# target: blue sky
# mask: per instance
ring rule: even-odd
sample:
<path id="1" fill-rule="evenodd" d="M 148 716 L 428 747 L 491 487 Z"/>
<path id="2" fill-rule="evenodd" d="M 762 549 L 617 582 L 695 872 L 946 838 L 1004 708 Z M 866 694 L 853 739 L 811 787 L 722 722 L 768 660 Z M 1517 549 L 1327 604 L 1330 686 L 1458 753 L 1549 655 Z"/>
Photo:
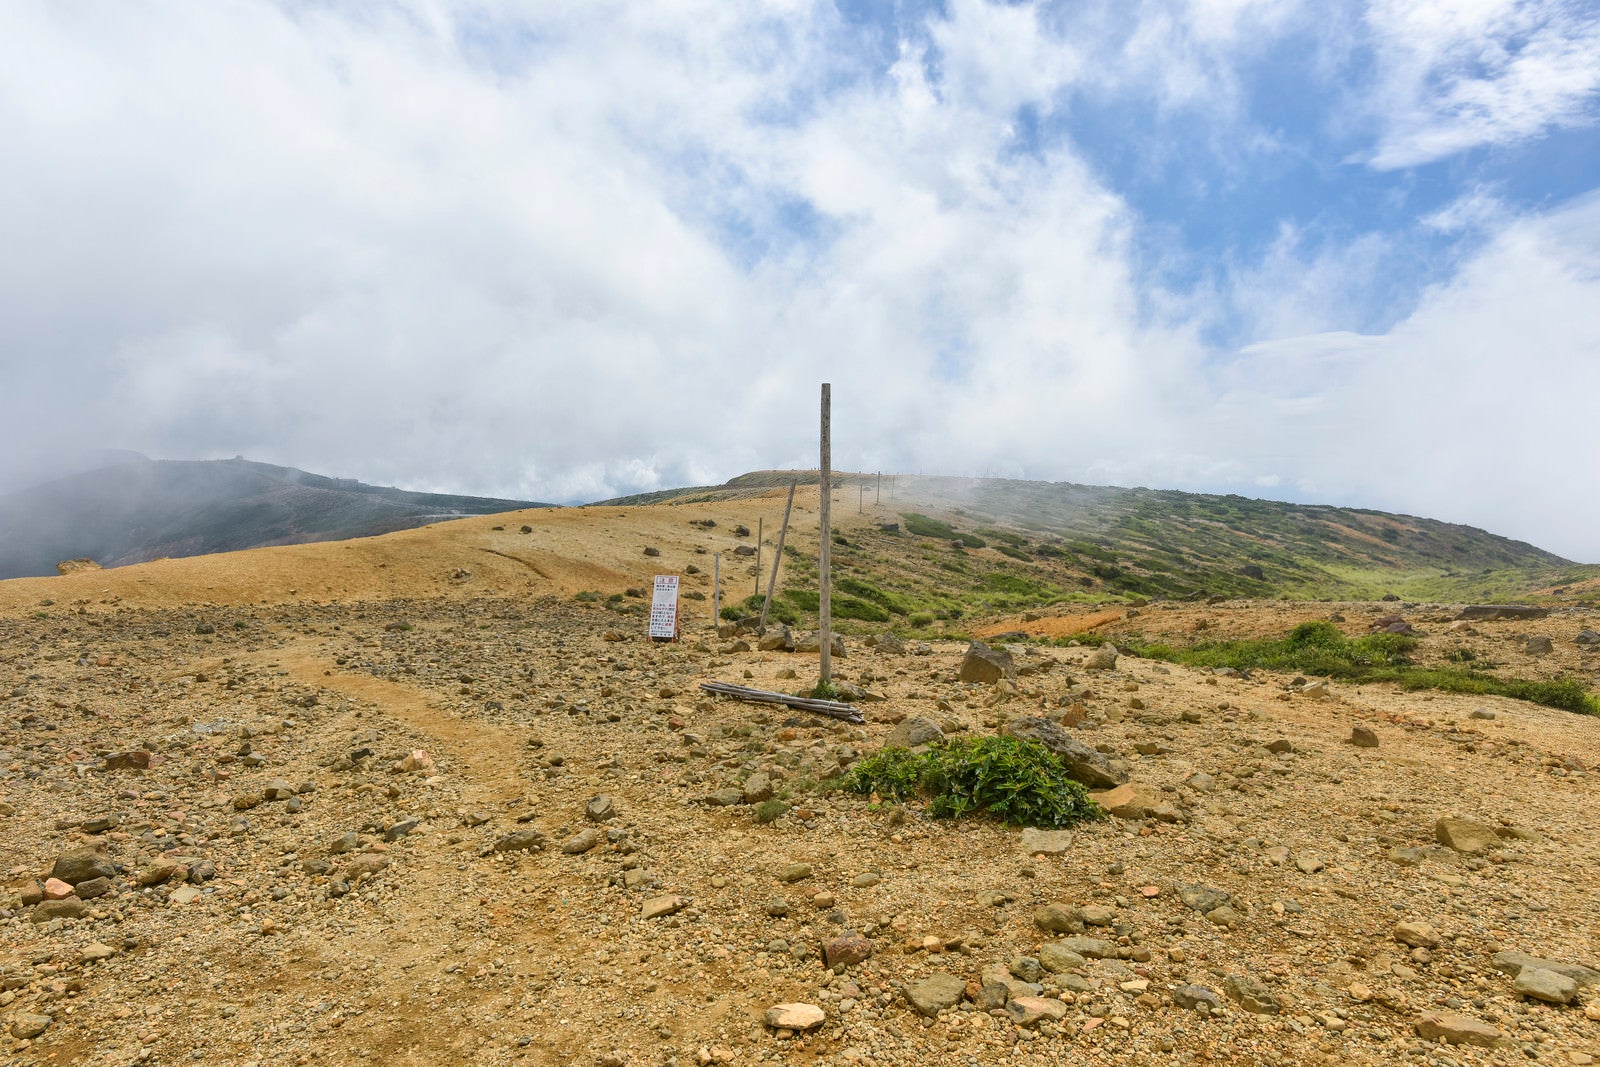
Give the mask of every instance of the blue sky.
<path id="1" fill-rule="evenodd" d="M 1600 456 L 1590 415 L 1600 374 L 1600 8 L 1567 0 L 1330 3 L 1305 0 L 1029 3 L 719 2 L 536 4 L 508 0 L 77 5 L 21 0 L 0 11 L 0 360 L 0 486 L 25 480 L 62 451 L 109 445 L 172 458 L 240 455 L 407 487 L 574 501 L 814 462 L 817 383 L 832 381 L 839 466 L 1144 485 L 1361 505 L 1476 524 L 1584 560 L 1600 561 L 1600 498 L 1583 490 Z"/>

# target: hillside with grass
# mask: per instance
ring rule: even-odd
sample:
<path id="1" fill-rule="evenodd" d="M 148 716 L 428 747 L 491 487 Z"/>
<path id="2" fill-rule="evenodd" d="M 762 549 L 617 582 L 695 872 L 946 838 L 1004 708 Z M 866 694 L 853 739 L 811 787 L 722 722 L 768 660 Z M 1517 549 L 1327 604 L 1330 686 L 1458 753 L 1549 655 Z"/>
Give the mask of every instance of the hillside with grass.
<path id="1" fill-rule="evenodd" d="M 1052 605 L 1147 599 L 1209 599 L 1374 600 L 1386 596 L 1435 601 L 1497 601 L 1558 598 L 1600 575 L 1600 567 L 1580 565 L 1528 544 L 1468 526 L 1370 510 L 1255 500 L 1242 497 L 1011 480 L 844 474 L 835 477 L 833 556 L 836 578 L 832 613 L 846 623 L 897 623 L 915 631 L 959 620 Z M 747 473 L 721 486 L 703 486 L 608 502 L 614 504 L 706 504 L 778 492 L 792 483 L 815 485 L 816 471 Z M 801 536 L 785 547 L 790 561 L 774 610 L 782 620 L 805 622 L 816 612 L 815 544 Z M 734 603 L 729 615 L 760 607 Z"/>

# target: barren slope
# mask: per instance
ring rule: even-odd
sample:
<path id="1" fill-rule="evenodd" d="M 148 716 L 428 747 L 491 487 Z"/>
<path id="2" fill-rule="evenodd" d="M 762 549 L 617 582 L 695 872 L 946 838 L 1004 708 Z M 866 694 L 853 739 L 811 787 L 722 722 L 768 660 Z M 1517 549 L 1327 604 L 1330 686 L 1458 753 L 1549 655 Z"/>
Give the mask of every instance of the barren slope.
<path id="1" fill-rule="evenodd" d="M 1513 949 L 1567 964 L 1596 964 L 1600 721 L 1508 700 L 1340 687 L 1314 700 L 1278 676 L 1224 677 L 1123 657 L 1109 670 L 1089 670 L 1089 649 L 1018 646 L 1016 690 L 956 681 L 964 643 L 938 641 L 892 654 L 852 640 L 836 675 L 877 695 L 862 728 L 703 696 L 696 683 L 712 678 L 792 691 L 815 679 L 815 656 L 749 650 L 708 630 L 709 601 L 688 600 L 684 642 L 649 644 L 635 598 L 605 599 L 694 564 L 685 590 L 709 593 L 710 553 L 722 551 L 725 582 L 752 582 L 731 527 L 764 518 L 769 562 L 782 496 L 698 505 L 544 511 L 471 519 L 345 544 L 308 545 L 0 584 L 0 976 L 6 1063 L 1063 1063 L 1582 1063 L 1600 1051 L 1595 988 L 1560 1006 L 1517 993 L 1495 955 Z M 900 719 L 925 715 L 958 737 L 1038 714 L 1060 719 L 1152 791 L 1152 815 L 1095 822 L 1050 840 L 979 819 L 953 823 L 813 787 L 880 745 Z M 1357 630 L 1380 606 L 1233 604 L 1117 608 L 1058 628 L 1273 635 L 1336 610 Z M 1596 655 L 1572 643 L 1596 619 L 1584 608 L 1447 636 L 1443 608 L 1406 608 L 1433 654 L 1464 640 L 1503 659 L 1531 632 L 1551 635 L 1557 651 L 1518 664 L 1526 673 L 1594 675 Z M 87 847 L 115 865 L 78 905 L 27 904 L 63 854 Z M 1483 855 L 1437 845 L 1434 823 L 1446 815 L 1477 820 L 1499 831 Z M 1418 1034 L 1429 1011 L 1467 1018 L 1494 1047 L 1439 1044 Z M 991 1011 L 982 981 L 1008 972 L 1061 1009 L 1054 1022 L 1030 1017 L 1020 983 Z M 907 992 L 938 973 L 958 978 L 959 1002 L 931 1018 L 918 1013 Z M 818 1005 L 826 1021 L 805 1036 L 763 1025 L 766 1010 L 787 1001 Z M 819 959 L 823 944 L 850 931 L 870 939 L 871 957 L 833 972 Z M 742 800 L 764 774 L 792 809 L 767 825 Z M 1035 913 L 1053 903 L 1085 933 L 1045 932 Z M 1229 894 L 1228 912 L 1190 907 L 1196 887 Z M 995 621 L 1002 629 L 1047 625 L 1047 613 Z M 1374 730 L 1377 748 L 1349 744 L 1354 726 Z M 857 538 L 869 515 L 841 524 Z"/>

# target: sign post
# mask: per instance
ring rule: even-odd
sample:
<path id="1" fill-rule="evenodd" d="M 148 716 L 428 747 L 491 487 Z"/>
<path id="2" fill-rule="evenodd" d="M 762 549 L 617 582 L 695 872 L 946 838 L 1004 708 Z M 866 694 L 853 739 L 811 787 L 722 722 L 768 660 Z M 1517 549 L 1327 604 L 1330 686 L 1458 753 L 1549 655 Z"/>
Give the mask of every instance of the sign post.
<path id="1" fill-rule="evenodd" d="M 658 575 L 654 577 L 653 596 L 649 622 L 649 638 L 675 640 L 678 635 L 678 605 L 679 577 L 675 575 Z"/>

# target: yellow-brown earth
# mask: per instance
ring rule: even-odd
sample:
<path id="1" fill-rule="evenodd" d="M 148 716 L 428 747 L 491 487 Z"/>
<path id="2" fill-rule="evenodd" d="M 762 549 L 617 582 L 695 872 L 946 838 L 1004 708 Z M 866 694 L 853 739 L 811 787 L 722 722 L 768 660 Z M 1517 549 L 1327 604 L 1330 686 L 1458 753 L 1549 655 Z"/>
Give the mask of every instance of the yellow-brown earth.
<path id="1" fill-rule="evenodd" d="M 710 600 L 686 599 L 682 642 L 649 643 L 635 596 L 654 573 L 685 573 L 685 592 L 710 595 L 713 552 L 741 598 L 754 579 L 731 528 L 765 521 L 764 572 L 784 500 L 771 496 L 698 505 L 544 510 L 472 519 L 355 542 L 287 547 L 0 583 L 0 1041 L 5 1063 L 1193 1063 L 1584 1063 L 1600 1053 L 1600 991 L 1585 985 L 1564 1005 L 1518 992 L 1501 953 L 1521 951 L 1565 965 L 1596 964 L 1600 720 L 1510 700 L 1340 685 L 1314 700 L 1278 676 L 1225 677 L 1123 656 L 1110 671 L 1088 670 L 1089 649 L 1018 646 L 1016 688 L 959 683 L 963 643 L 939 642 L 891 654 L 853 637 L 835 675 L 877 696 L 860 727 L 777 708 L 708 699 L 697 683 L 714 679 L 794 692 L 816 679 L 816 656 L 746 650 L 710 629 Z M 1067 733 L 1123 763 L 1157 814 L 1089 823 L 1052 842 L 986 820 L 946 822 L 815 787 L 882 743 L 898 721 L 924 716 L 955 736 L 988 734 L 1021 717 L 1068 718 Z M 1448 605 L 1228 603 L 1049 613 L 973 624 L 973 632 L 1139 634 L 1148 639 L 1269 635 L 1338 612 L 1352 634 L 1396 609 L 1421 630 L 1425 658 L 1466 646 L 1529 677 L 1596 677 L 1597 656 L 1573 642 L 1595 619 L 1582 608 L 1450 634 Z M 113 865 L 98 894 L 53 919 L 31 902 L 61 855 L 87 847 Z M 1040 1024 L 984 999 L 983 979 L 1009 971 L 1039 982 L 1061 1019 Z M 1058 938 L 1035 921 L 1053 903 L 1077 918 L 1108 955 L 1040 972 Z M 939 972 L 964 982 L 964 999 L 931 1019 L 917 1013 L 905 992 Z M 1436 821 L 1453 815 L 1490 826 L 1494 845 L 1478 856 L 1437 844 Z M 764 1025 L 767 1009 L 791 1001 L 819 1006 L 826 1021 L 802 1036 Z M 762 774 L 793 807 L 768 825 L 720 792 L 759 792 Z M 852 930 L 871 939 L 872 957 L 833 972 L 819 960 L 823 944 Z M 1427 1013 L 1464 1017 L 1493 1047 L 1439 1044 Z M 1196 886 L 1230 893 L 1228 914 L 1187 907 Z M 815 492 L 797 502 L 799 542 L 815 548 Z M 872 519 L 842 493 L 834 514 L 847 533 Z M 1529 634 L 1549 635 L 1554 653 L 1524 652 Z M 616 815 L 596 822 L 585 808 L 608 796 Z M 1373 730 L 1377 748 L 1351 745 L 1353 727 Z"/>

